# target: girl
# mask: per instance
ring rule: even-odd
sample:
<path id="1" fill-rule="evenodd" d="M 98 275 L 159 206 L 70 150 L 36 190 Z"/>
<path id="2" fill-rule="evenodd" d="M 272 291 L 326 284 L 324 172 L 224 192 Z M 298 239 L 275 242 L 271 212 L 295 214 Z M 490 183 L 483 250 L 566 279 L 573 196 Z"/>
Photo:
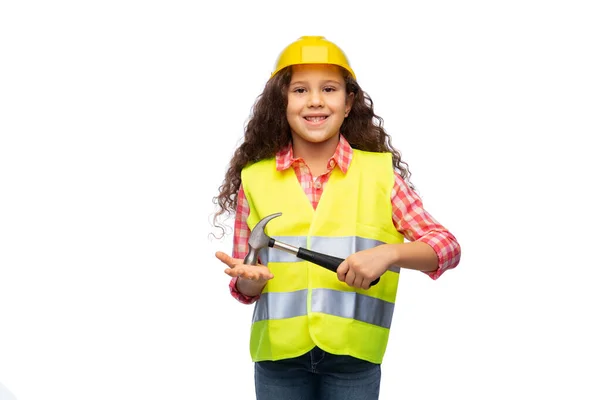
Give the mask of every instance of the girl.
<path id="1" fill-rule="evenodd" d="M 344 53 L 337 45 L 320 36 L 305 36 L 287 46 L 280 55 L 275 69 L 254 106 L 253 113 L 246 127 L 244 141 L 235 152 L 216 200 L 220 208 L 216 216 L 235 210 L 234 248 L 232 256 L 217 251 L 216 257 L 227 266 L 224 272 L 232 278 L 229 285 L 231 293 L 238 301 L 247 304 L 255 303 L 250 342 L 251 357 L 255 364 L 255 387 L 257 400 L 378 399 L 381 373 L 380 369 L 387 343 L 401 268 L 419 270 L 436 279 L 459 263 L 461 250 L 454 236 L 425 211 L 409 180 L 409 171 L 382 126 L 382 119 L 374 113 L 371 99 L 360 87 Z M 251 230 L 263 217 L 279 212 L 283 215 L 270 221 L 264 232 L 282 242 L 312 249 L 345 259 L 335 273 L 275 249 L 262 254 L 259 265 L 244 265 L 243 260 L 248 250 L 248 238 Z M 379 277 L 379 283 L 370 286 Z"/>

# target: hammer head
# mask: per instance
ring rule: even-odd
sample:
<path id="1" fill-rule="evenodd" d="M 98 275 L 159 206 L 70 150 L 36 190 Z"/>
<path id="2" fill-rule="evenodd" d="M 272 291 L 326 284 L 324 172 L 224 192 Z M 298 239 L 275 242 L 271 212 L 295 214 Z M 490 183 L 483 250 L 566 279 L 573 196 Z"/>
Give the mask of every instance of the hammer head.
<path id="1" fill-rule="evenodd" d="M 269 247 L 268 246 L 270 238 L 264 231 L 266 225 L 270 220 L 283 214 L 280 211 L 279 213 L 272 214 L 265 217 L 258 222 L 252 231 L 249 238 L 248 243 L 249 247 L 249 251 L 244 260 L 244 264 L 256 265 L 258 261 L 258 252 L 263 248 Z"/>

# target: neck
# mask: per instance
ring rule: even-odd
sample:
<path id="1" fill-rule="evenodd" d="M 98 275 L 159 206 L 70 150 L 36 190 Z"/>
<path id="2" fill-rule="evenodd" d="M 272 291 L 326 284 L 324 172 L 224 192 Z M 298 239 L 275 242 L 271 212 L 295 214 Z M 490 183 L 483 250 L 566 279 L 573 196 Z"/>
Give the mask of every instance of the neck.
<path id="1" fill-rule="evenodd" d="M 323 142 L 318 143 L 314 143 L 301 140 L 295 140 L 292 145 L 294 157 L 297 158 L 302 158 L 306 163 L 314 176 L 319 176 L 327 170 L 327 165 L 328 161 L 334 154 L 339 142 L 339 134 Z"/>

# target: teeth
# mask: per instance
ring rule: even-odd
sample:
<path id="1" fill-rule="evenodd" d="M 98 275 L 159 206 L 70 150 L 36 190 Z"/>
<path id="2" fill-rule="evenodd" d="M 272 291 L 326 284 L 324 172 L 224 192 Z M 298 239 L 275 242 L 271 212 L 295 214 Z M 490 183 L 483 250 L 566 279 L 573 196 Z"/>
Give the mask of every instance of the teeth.
<path id="1" fill-rule="evenodd" d="M 327 117 L 305 117 L 305 119 L 306 119 L 313 122 L 318 122 L 325 119 Z"/>

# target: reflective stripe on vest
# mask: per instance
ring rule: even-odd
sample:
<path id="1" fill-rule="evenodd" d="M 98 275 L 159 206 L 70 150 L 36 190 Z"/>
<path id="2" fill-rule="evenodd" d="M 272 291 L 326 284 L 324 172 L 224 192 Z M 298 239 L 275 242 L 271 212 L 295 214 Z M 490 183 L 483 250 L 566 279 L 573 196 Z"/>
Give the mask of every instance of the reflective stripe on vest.
<path id="1" fill-rule="evenodd" d="M 253 322 L 265 320 L 269 320 L 289 318 L 300 316 L 307 315 L 307 298 L 308 290 L 301 290 L 293 292 L 277 292 L 263 293 L 260 297 L 254 309 Z"/>
<path id="2" fill-rule="evenodd" d="M 346 258 L 350 255 L 358 251 L 369 249 L 379 245 L 384 244 L 384 242 L 368 238 L 352 237 L 311 237 L 311 249 L 318 252 L 337 257 Z M 261 262 L 264 266 L 269 262 L 299 262 L 303 261 L 292 254 L 281 250 L 273 249 L 267 251 L 260 251 L 260 258 Z M 300 247 L 307 248 L 307 237 L 303 236 L 273 236 L 272 238 L 280 242 L 296 247 Z M 388 270 L 399 273 L 401 268 L 394 266 Z"/>
<path id="3" fill-rule="evenodd" d="M 328 289 L 312 289 L 311 312 L 319 312 L 344 318 L 350 318 L 388 329 L 391 327 L 394 305 L 395 304 L 354 292 L 347 292 Z M 307 315 L 307 289 L 293 292 L 271 292 L 262 294 L 254 310 L 253 322 L 269 320 L 289 318 Z"/>

